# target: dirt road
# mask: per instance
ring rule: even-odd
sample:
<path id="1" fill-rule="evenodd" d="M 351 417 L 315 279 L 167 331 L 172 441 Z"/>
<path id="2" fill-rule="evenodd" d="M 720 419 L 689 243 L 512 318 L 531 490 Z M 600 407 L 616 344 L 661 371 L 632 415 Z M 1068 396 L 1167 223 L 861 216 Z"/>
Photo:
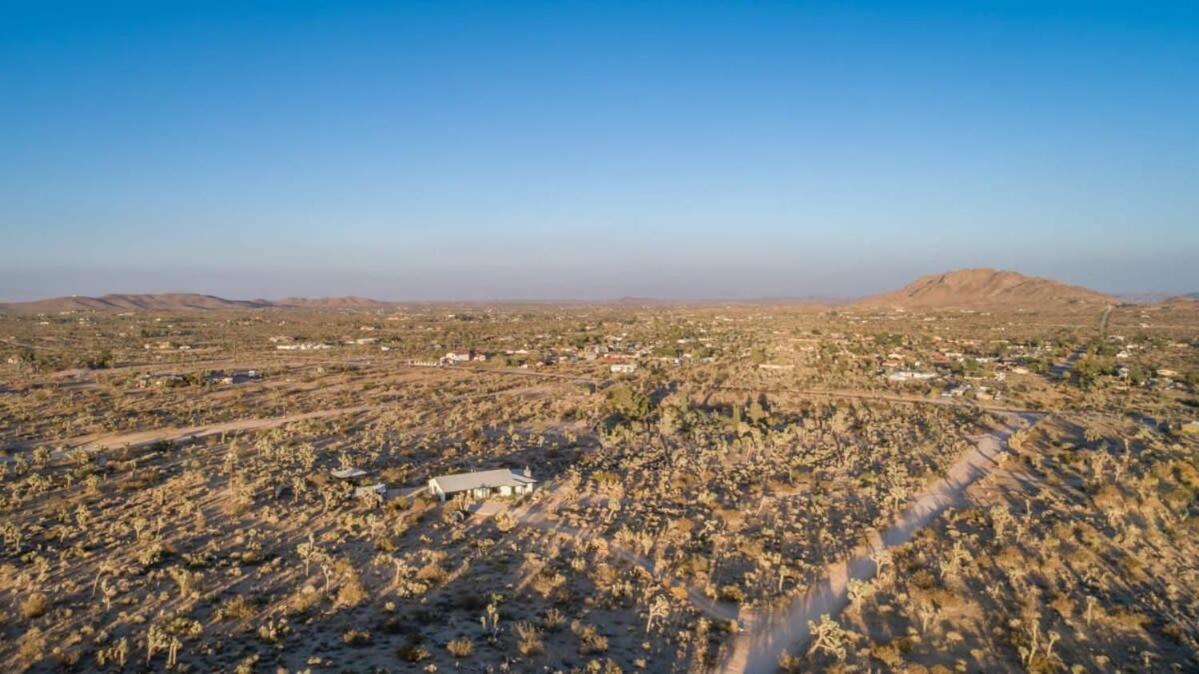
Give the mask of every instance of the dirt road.
<path id="1" fill-rule="evenodd" d="M 274 417 L 242 419 L 226 422 L 186 427 L 168 427 L 128 432 L 92 434 L 42 443 L 48 446 L 65 447 L 50 454 L 52 459 L 64 458 L 76 451 L 91 451 L 129 446 L 138 447 L 161 441 L 177 441 L 190 438 L 201 438 L 233 432 L 265 430 L 300 421 L 331 418 L 381 409 L 388 403 L 370 403 L 354 406 L 314 411 Z M 478 394 L 465 394 L 447 399 L 447 403 L 475 400 L 542 389 L 542 385 L 531 385 Z M 10 463 L 15 460 L 14 455 L 0 456 L 0 464 Z"/>
<path id="2" fill-rule="evenodd" d="M 878 569 L 874 560 L 878 552 L 901 545 L 948 508 L 960 506 L 965 502 L 965 491 L 973 482 L 995 469 L 1011 434 L 1035 421 L 1035 415 L 1010 415 L 1007 428 L 981 438 L 976 446 L 957 460 L 944 477 L 915 499 L 885 532 L 872 531 L 865 542 L 847 560 L 827 566 L 823 580 L 787 605 L 742 617 L 743 630 L 734 641 L 733 652 L 721 671 L 754 674 L 772 674 L 778 670 L 778 660 L 783 651 L 801 652 L 810 636 L 808 622 L 819 621 L 822 615 L 835 616 L 848 605 L 848 584 L 850 579 L 866 581 L 874 577 Z"/>
<path id="3" fill-rule="evenodd" d="M 202 438 L 232 432 L 268 429 L 303 420 L 329 418 L 371 410 L 370 404 L 353 407 L 325 410 L 268 418 L 244 419 L 221 423 L 187 427 L 170 427 L 123 433 L 95 434 L 76 437 L 48 444 L 66 446 L 66 450 L 55 450 L 50 454 L 53 459 L 63 458 L 76 451 L 110 449 L 127 446 L 138 447 L 161 441 L 175 441 L 191 438 Z M 0 463 L 9 463 L 15 459 L 11 456 L 2 456 Z"/>

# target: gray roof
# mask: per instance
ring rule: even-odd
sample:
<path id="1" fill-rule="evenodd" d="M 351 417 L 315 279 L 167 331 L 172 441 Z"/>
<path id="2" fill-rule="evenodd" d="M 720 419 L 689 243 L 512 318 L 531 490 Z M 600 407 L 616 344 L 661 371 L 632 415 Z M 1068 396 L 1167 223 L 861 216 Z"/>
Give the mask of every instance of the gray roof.
<path id="1" fill-rule="evenodd" d="M 534 484 L 536 480 L 520 471 L 511 469 L 499 469 L 485 471 L 437 476 L 430 481 L 436 481 L 442 492 L 451 493 L 470 490 L 478 488 L 493 488 L 505 486 L 511 487 Z"/>

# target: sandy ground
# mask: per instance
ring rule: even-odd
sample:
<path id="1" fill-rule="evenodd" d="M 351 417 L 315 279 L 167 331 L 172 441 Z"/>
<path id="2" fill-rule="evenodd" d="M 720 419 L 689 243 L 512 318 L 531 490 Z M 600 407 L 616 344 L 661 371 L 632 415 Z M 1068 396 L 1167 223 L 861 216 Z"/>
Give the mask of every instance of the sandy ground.
<path id="1" fill-rule="evenodd" d="M 695 607 L 710 617 L 718 620 L 735 621 L 739 618 L 736 607 L 713 600 L 680 579 L 663 575 L 649 559 L 608 540 L 608 549 L 613 556 L 635 566 L 639 567 L 671 588 L 681 588 Z M 525 525 L 536 527 L 552 533 L 584 541 L 599 536 L 594 532 L 589 532 L 563 523 L 554 516 L 560 501 L 557 497 L 551 496 L 545 499 L 519 507 L 513 511 L 513 515 Z"/>
<path id="2" fill-rule="evenodd" d="M 822 581 L 812 586 L 809 591 L 789 604 L 764 613 L 746 615 L 742 618 L 743 630 L 734 641 L 732 655 L 721 671 L 754 674 L 772 674 L 778 670 L 778 660 L 784 649 L 796 652 L 804 647 L 809 636 L 809 621 L 817 621 L 824 615 L 835 616 L 848 605 L 848 584 L 850 579 L 866 581 L 874 577 L 878 570 L 875 561 L 876 553 L 901 545 L 948 508 L 960 506 L 965 502 L 965 491 L 974 482 L 1000 465 L 1007 441 L 1013 431 L 1034 421 L 1035 416 L 1009 416 L 1009 426 L 984 437 L 952 466 L 946 475 L 915 500 L 885 532 L 871 531 L 867 540 L 849 559 L 829 566 Z"/>

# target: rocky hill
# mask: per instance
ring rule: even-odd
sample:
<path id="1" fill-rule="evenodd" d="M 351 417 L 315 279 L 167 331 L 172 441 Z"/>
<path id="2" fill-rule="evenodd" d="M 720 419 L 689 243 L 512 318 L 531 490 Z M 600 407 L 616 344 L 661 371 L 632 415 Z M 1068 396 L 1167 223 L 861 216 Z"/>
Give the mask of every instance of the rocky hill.
<path id="1" fill-rule="evenodd" d="M 1112 304 L 1119 303 L 1116 298 L 1096 291 L 1043 278 L 1026 276 L 1016 272 L 987 269 L 969 269 L 922 277 L 896 291 L 866 298 L 855 303 L 857 308 L 910 309 L 967 309 L 1018 308 L 1033 309 Z"/>

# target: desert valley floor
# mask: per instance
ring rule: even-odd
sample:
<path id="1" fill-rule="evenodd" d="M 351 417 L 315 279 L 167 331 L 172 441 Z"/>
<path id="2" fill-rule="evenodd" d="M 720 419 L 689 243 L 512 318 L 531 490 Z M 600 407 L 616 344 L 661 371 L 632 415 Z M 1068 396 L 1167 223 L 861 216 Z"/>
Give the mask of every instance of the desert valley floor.
<path id="1" fill-rule="evenodd" d="M 1199 665 L 1199 311 L 1186 302 L 1107 305 L 1081 301 L 1038 310 L 653 304 L 576 305 L 90 308 L 0 313 L 0 667 L 5 671 L 301 671 L 624 672 L 793 671 L 1020 672 L 1197 671 Z M 432 497 L 430 478 L 485 469 L 532 476 L 532 494 Z"/>

